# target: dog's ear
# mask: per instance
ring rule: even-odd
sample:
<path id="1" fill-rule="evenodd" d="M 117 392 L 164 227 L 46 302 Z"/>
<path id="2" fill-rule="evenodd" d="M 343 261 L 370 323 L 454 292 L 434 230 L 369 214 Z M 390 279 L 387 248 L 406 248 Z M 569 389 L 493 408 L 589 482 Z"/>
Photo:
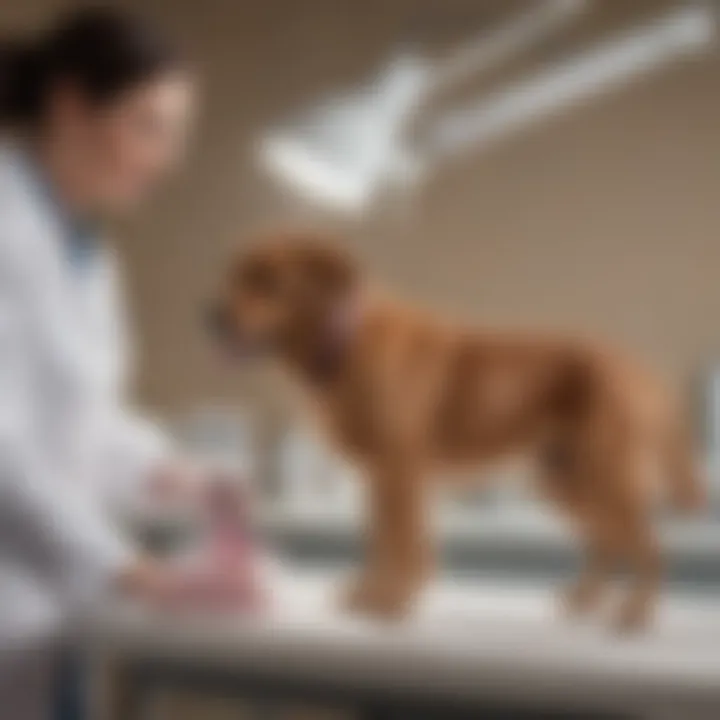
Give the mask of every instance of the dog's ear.
<path id="1" fill-rule="evenodd" d="M 341 247 L 332 245 L 317 245 L 303 249 L 303 270 L 306 277 L 312 285 L 326 297 L 335 298 L 345 297 L 353 292 L 359 281 L 359 269 L 355 258 Z"/>

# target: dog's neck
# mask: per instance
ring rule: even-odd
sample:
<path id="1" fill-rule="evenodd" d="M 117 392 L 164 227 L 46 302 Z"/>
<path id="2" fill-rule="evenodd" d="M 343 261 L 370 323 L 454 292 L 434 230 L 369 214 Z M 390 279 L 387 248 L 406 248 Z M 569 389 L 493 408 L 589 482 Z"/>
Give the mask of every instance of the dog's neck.
<path id="1" fill-rule="evenodd" d="M 329 315 L 312 331 L 311 336 L 306 338 L 306 343 L 288 354 L 286 359 L 291 367 L 300 374 L 303 380 L 315 389 L 322 389 L 332 384 L 341 374 L 347 363 L 351 349 L 361 326 L 364 313 L 364 303 L 359 293 L 351 296 L 338 303 Z"/>
<path id="2" fill-rule="evenodd" d="M 315 384 L 322 385 L 332 381 L 339 373 L 345 363 L 352 344 L 360 327 L 362 316 L 362 305 L 359 295 L 344 300 L 332 313 L 327 326 L 325 340 L 319 347 L 312 374 L 312 379 Z"/>

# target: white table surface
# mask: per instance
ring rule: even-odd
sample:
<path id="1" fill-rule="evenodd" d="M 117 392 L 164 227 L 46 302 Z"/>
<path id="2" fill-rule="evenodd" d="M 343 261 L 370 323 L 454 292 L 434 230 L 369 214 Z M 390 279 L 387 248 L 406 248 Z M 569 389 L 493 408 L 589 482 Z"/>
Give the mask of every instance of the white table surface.
<path id="1" fill-rule="evenodd" d="M 468 581 L 431 586 L 413 617 L 394 626 L 341 615 L 334 606 L 336 580 L 323 575 L 282 571 L 276 577 L 276 609 L 265 618 L 158 613 L 127 606 L 107 606 L 86 624 L 93 646 L 102 651 L 139 659 L 186 661 L 212 668 L 265 671 L 314 681 L 388 689 L 429 691 L 467 698 L 509 698 L 520 701 L 579 701 L 603 708 L 646 707 L 649 701 L 662 707 L 670 703 L 720 703 L 720 605 L 709 599 L 665 597 L 654 629 L 644 636 L 617 638 L 599 622 L 568 622 L 559 615 L 551 591 Z"/>

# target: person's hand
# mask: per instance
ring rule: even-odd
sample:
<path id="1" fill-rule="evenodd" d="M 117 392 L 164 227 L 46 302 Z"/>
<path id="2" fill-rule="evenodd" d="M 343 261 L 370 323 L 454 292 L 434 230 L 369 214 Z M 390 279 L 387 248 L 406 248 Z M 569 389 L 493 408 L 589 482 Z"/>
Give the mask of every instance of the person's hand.
<path id="1" fill-rule="evenodd" d="M 120 593 L 129 597 L 149 601 L 157 600 L 167 595 L 171 590 L 173 582 L 171 568 L 166 564 L 148 557 L 140 557 L 121 571 L 116 582 L 117 589 Z"/>
<path id="2" fill-rule="evenodd" d="M 214 468 L 210 466 L 203 466 L 186 458 L 178 458 L 163 462 L 154 469 L 149 479 L 148 490 L 151 502 L 161 505 L 187 505 L 198 506 L 212 511 L 223 505 L 228 509 L 245 498 L 243 475 L 239 470 Z"/>
<path id="3" fill-rule="evenodd" d="M 221 567 L 217 565 L 176 566 L 147 558 L 138 560 L 122 572 L 118 581 L 119 590 L 124 594 L 154 606 L 179 609 L 206 610 L 210 609 L 258 611 L 264 607 L 264 594 L 260 577 L 252 564 Z"/>
<path id="4" fill-rule="evenodd" d="M 151 500 L 161 504 L 182 504 L 194 502 L 201 493 L 201 488 L 203 484 L 203 472 L 189 460 L 182 458 L 177 458 L 164 461 L 154 468 L 149 478 L 147 490 Z"/>

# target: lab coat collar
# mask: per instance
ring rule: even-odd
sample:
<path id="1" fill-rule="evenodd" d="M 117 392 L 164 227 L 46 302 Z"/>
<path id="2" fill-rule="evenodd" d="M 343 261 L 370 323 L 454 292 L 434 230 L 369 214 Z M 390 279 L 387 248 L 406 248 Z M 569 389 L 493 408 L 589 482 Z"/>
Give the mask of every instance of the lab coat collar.
<path id="1" fill-rule="evenodd" d="M 43 206 L 44 210 L 58 229 L 58 234 L 63 244 L 63 255 L 73 268 L 82 268 L 97 258 L 99 249 L 98 232 L 93 223 L 76 215 L 63 203 L 46 172 L 30 148 L 26 146 L 17 146 L 13 153 L 15 163 L 34 195 Z"/>

